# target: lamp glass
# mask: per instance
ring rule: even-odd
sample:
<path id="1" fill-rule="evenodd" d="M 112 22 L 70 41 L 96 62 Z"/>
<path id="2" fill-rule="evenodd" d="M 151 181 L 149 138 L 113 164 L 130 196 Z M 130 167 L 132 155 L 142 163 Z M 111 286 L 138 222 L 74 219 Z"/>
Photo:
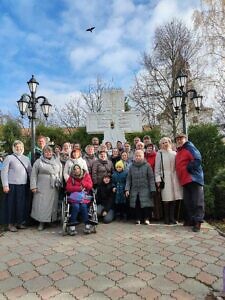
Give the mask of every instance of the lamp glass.
<path id="1" fill-rule="evenodd" d="M 176 110 L 177 110 L 181 107 L 182 99 L 182 95 L 181 91 L 177 92 L 179 91 L 176 91 L 174 96 L 172 98 L 173 105 Z"/>
<path id="2" fill-rule="evenodd" d="M 46 118 L 48 118 L 52 105 L 48 102 L 47 98 L 43 97 L 44 99 L 41 105 L 40 104 L 43 113 Z"/>
<path id="3" fill-rule="evenodd" d="M 182 88 L 186 86 L 187 79 L 187 75 L 182 73 L 183 72 L 180 72 L 176 79 L 177 79 L 178 84 L 180 88 Z"/>
<path id="4" fill-rule="evenodd" d="M 193 101 L 195 106 L 196 110 L 200 110 L 202 106 L 202 99 L 203 97 L 198 95 L 197 96 L 192 98 Z"/>
<path id="5" fill-rule="evenodd" d="M 27 98 L 27 97 L 25 94 L 21 96 L 20 100 L 17 101 L 18 106 L 19 108 L 19 112 L 20 110 L 21 115 L 25 115 L 28 107 L 29 101 Z"/>
<path id="6" fill-rule="evenodd" d="M 27 110 L 27 116 L 30 120 L 32 117 L 32 108 L 29 104 Z"/>
<path id="7" fill-rule="evenodd" d="M 37 89 L 37 87 L 39 84 L 34 77 L 34 75 L 32 75 L 32 77 L 27 83 L 29 87 L 30 92 L 35 94 Z"/>

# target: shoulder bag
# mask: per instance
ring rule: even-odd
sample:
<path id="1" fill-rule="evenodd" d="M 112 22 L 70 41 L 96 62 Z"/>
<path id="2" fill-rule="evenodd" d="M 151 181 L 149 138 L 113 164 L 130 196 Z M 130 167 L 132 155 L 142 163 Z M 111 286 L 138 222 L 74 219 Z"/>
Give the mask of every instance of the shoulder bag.
<path id="1" fill-rule="evenodd" d="M 165 185 L 164 176 L 164 172 L 163 157 L 162 153 L 160 150 L 161 160 L 161 169 L 162 173 L 160 185 L 160 189 L 164 189 Z"/>

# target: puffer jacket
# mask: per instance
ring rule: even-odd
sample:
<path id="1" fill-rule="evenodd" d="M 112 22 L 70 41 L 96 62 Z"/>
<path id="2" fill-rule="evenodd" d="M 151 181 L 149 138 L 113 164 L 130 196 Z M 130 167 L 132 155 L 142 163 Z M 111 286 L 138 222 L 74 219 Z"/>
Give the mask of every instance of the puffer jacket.
<path id="1" fill-rule="evenodd" d="M 176 169 L 177 175 L 181 185 L 183 186 L 189 183 L 194 182 L 195 182 L 203 186 L 204 184 L 204 179 L 203 170 L 201 165 L 202 159 L 201 155 L 198 149 L 189 141 L 186 141 L 183 146 L 178 148 L 176 158 Z"/>
<path id="2" fill-rule="evenodd" d="M 88 193 L 92 188 L 93 186 L 91 178 L 89 174 L 90 173 L 85 172 L 82 178 L 74 178 L 71 176 L 69 176 L 69 178 L 66 184 L 66 191 L 71 193 L 74 192 L 80 192 L 85 189 Z"/>
<path id="3" fill-rule="evenodd" d="M 116 188 L 115 199 L 115 203 L 118 204 L 125 204 L 126 202 L 125 194 L 125 190 L 126 180 L 128 172 L 127 170 L 123 170 L 122 172 L 115 171 L 112 176 L 112 187 L 115 188 Z"/>
<path id="4" fill-rule="evenodd" d="M 153 199 L 151 196 L 151 192 L 155 192 L 156 190 L 155 185 L 154 174 L 150 165 L 144 160 L 145 161 L 137 162 L 133 162 L 129 169 L 127 178 L 126 183 L 125 190 L 129 191 L 130 195 L 130 207 L 135 208 L 135 207 L 137 196 L 139 196 L 141 208 L 146 207 L 153 207 Z"/>
<path id="5" fill-rule="evenodd" d="M 113 164 L 111 160 L 103 160 L 99 159 L 95 161 L 94 162 L 92 166 L 92 177 L 93 183 L 94 185 L 98 185 L 101 184 L 102 180 L 105 175 L 109 175 L 111 177 L 113 170 Z"/>

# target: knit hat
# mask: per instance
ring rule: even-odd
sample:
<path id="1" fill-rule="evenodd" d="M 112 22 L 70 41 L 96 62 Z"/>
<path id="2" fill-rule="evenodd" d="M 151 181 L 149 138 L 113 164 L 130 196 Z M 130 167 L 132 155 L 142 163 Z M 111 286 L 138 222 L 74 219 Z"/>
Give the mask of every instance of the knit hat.
<path id="1" fill-rule="evenodd" d="M 124 164 L 122 160 L 120 160 L 116 162 L 115 167 L 115 168 L 122 167 L 120 168 L 124 169 Z"/>

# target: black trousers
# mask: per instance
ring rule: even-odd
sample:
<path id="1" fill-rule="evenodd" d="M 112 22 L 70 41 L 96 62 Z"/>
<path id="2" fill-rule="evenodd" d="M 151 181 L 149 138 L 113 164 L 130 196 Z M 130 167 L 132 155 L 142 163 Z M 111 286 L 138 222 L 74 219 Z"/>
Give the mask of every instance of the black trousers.
<path id="1" fill-rule="evenodd" d="M 184 204 L 184 217 L 185 221 L 190 222 L 195 222 L 193 223 L 199 222 L 203 222 L 204 216 L 204 195 L 203 186 L 200 185 L 194 182 L 189 183 L 183 186 L 183 194 L 184 200 L 183 198 Z"/>

